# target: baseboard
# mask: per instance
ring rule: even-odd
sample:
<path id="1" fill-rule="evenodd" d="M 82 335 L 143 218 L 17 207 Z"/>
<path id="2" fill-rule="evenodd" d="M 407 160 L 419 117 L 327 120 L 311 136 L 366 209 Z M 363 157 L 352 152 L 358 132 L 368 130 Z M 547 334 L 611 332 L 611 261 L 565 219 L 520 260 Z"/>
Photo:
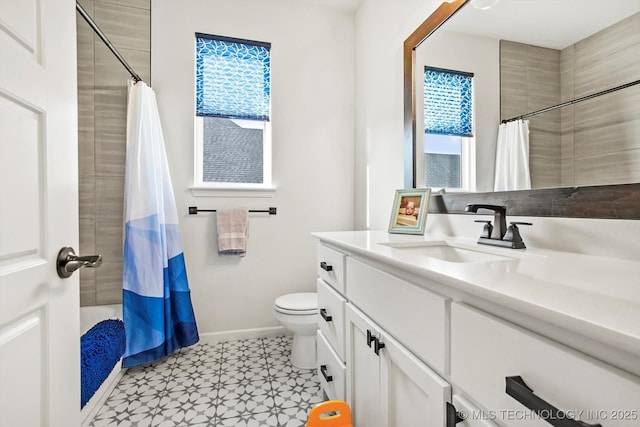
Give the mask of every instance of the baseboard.
<path id="1" fill-rule="evenodd" d="M 256 328 L 250 329 L 225 331 L 205 333 L 200 333 L 200 342 L 213 345 L 222 342 L 235 340 L 248 339 L 265 338 L 286 335 L 292 335 L 292 333 L 282 326 L 276 326 L 274 327 Z"/>
<path id="2" fill-rule="evenodd" d="M 120 359 L 114 367 L 114 368 L 98 389 L 81 410 L 81 427 L 85 427 L 89 426 L 99 411 L 102 407 L 113 390 L 115 388 L 127 369 L 121 367 L 122 359 Z"/>

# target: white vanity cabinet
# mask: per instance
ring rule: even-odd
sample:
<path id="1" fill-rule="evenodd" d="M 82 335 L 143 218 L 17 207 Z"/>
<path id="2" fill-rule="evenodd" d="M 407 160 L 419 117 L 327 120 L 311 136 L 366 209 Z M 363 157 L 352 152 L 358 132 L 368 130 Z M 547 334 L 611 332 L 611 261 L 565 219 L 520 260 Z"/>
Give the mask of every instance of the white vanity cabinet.
<path id="1" fill-rule="evenodd" d="M 350 232 L 343 247 L 335 234 L 330 234 L 330 248 L 321 240 L 318 253 L 319 277 L 318 283 L 319 303 L 331 318 L 329 323 L 319 315 L 318 358 L 327 368 L 317 371 L 328 397 L 347 401 L 351 407 L 355 427 L 550 427 L 640 427 L 640 378 L 625 357 L 640 361 L 638 351 L 628 353 L 606 344 L 606 339 L 592 340 L 580 348 L 572 341 L 584 331 L 539 315 L 518 311 L 516 307 L 498 300 L 475 282 L 475 278 L 493 274 L 500 284 L 494 288 L 494 293 L 522 292 L 523 282 L 509 282 L 513 276 L 532 286 L 539 284 L 529 276 L 526 263 L 511 270 L 502 268 L 513 264 L 475 264 L 466 268 L 473 273 L 463 279 L 448 279 L 457 273 L 456 266 L 433 262 L 424 267 L 424 273 L 414 265 L 406 266 L 385 249 L 373 252 L 370 232 Z M 542 420 L 539 415 L 552 416 L 557 420 Z M 545 321 L 553 332 L 545 333 Z M 325 377 L 339 378 L 331 383 Z M 591 296 L 583 293 L 582 298 L 586 300 Z M 627 367 L 617 363 L 620 359 Z"/>
<path id="2" fill-rule="evenodd" d="M 347 401 L 351 407 L 354 426 L 376 427 L 405 426 L 445 426 L 446 402 L 451 402 L 451 388 L 449 384 L 417 358 L 407 349 L 351 304 L 347 304 L 346 312 L 347 326 L 347 346 L 346 351 L 347 375 Z"/>
<path id="3" fill-rule="evenodd" d="M 318 244 L 317 259 L 318 328 L 317 337 L 317 358 L 316 365 L 322 388 L 327 398 L 333 400 L 345 400 L 346 381 L 345 348 L 345 305 L 346 301 L 344 297 L 346 257 L 344 253 Z"/>
<path id="4" fill-rule="evenodd" d="M 589 425 L 600 424 L 604 427 L 628 427 L 640 425 L 640 384 L 637 379 L 612 367 L 520 327 L 468 306 L 455 303 L 451 309 L 451 380 L 488 410 L 490 416 L 511 427 L 549 427 L 549 423 L 535 416 L 535 410 L 539 409 L 557 419 L 569 417 L 579 420 Z M 510 389 L 519 396 L 518 400 L 505 392 L 508 382 Z M 553 408 L 563 412 L 555 413 Z"/>

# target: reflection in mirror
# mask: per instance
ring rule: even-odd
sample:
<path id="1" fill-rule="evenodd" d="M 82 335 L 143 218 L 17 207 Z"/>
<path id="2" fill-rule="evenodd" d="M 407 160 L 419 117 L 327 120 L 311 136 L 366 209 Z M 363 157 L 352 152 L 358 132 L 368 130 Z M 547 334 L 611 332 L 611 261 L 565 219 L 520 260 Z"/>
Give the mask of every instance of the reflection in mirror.
<path id="1" fill-rule="evenodd" d="M 501 0 L 486 11 L 471 7 L 470 2 L 419 45 L 415 52 L 414 80 L 417 84 L 414 92 L 416 132 L 415 155 L 415 185 L 427 185 L 424 161 L 424 101 L 422 84 L 425 66 L 474 73 L 474 130 L 468 151 L 471 160 L 466 166 L 471 177 L 464 191 L 494 191 L 498 127 L 501 121 L 576 99 L 640 79 L 640 3 L 636 0 Z M 527 118 L 529 130 L 528 162 L 532 189 L 640 182 L 640 84 Z"/>

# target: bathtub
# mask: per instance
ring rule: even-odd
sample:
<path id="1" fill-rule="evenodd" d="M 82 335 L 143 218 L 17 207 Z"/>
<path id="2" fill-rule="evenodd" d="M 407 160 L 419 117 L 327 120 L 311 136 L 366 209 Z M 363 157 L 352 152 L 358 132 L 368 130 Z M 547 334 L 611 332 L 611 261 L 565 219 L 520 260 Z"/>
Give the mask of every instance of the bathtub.
<path id="1" fill-rule="evenodd" d="M 126 369 L 121 367 L 121 363 L 117 363 L 110 374 L 87 403 L 81 411 L 81 426 L 88 426 L 113 390 L 124 373 Z M 80 307 L 80 335 L 82 335 L 99 322 L 103 320 L 112 319 L 122 319 L 122 304 L 116 304 L 114 305 L 90 306 Z"/>

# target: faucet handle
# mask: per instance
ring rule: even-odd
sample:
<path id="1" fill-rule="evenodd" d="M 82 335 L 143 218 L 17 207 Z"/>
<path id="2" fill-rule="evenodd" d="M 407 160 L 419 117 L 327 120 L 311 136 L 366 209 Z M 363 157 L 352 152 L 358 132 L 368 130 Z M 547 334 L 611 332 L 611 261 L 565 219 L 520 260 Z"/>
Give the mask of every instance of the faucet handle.
<path id="1" fill-rule="evenodd" d="M 490 220 L 476 220 L 473 222 L 480 223 L 485 223 L 484 228 L 483 226 L 483 231 L 480 237 L 485 238 L 490 238 L 493 230 L 493 226 Z"/>
<path id="2" fill-rule="evenodd" d="M 469 212 L 476 213 L 480 209 L 485 209 L 493 211 L 494 216 L 495 226 L 492 230 L 491 239 L 499 240 L 503 240 L 506 230 L 506 211 L 507 207 L 505 206 L 482 204 L 469 204 L 465 206 L 464 212 Z"/>
<path id="3" fill-rule="evenodd" d="M 534 224 L 528 222 L 510 222 L 510 225 L 507 230 L 503 239 L 505 241 L 512 242 L 512 248 L 519 249 L 526 248 L 526 247 L 521 237 L 519 230 L 518 225 L 528 225 L 530 226 Z"/>

